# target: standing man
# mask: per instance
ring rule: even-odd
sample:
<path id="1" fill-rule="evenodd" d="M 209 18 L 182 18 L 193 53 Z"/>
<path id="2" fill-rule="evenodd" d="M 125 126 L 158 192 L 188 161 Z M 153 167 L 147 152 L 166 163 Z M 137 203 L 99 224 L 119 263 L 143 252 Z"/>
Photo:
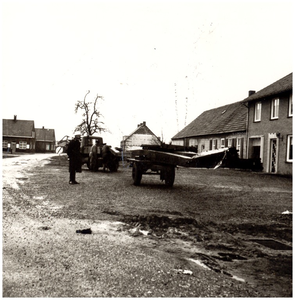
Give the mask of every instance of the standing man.
<path id="1" fill-rule="evenodd" d="M 74 139 L 71 140 L 68 146 L 67 153 L 67 154 L 69 158 L 69 167 L 70 177 L 69 184 L 78 184 L 78 183 L 75 178 L 76 176 L 76 172 L 81 172 L 81 163 L 80 144 L 81 135 L 80 133 L 76 133 Z"/>
<path id="2" fill-rule="evenodd" d="M 105 143 L 104 142 L 102 149 L 102 158 L 103 166 L 103 170 L 104 172 L 107 167 L 109 161 L 110 151 L 110 150 L 109 146 Z"/>
<path id="3" fill-rule="evenodd" d="M 95 172 L 98 171 L 98 160 L 97 162 L 98 156 L 98 152 L 99 142 L 97 139 L 95 143 L 91 148 L 91 150 L 89 154 L 90 158 L 90 170 Z"/>

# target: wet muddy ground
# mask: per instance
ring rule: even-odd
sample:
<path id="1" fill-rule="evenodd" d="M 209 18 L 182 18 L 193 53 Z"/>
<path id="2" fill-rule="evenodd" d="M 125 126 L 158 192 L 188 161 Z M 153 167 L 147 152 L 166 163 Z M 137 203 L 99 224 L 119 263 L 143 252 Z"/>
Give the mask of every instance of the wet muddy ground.
<path id="1" fill-rule="evenodd" d="M 200 297 L 292 297 L 292 182 L 290 178 L 246 171 L 219 169 L 215 170 L 178 168 L 173 188 L 166 187 L 157 176 L 143 176 L 141 186 L 132 185 L 131 169 L 124 162 L 116 173 L 88 171 L 85 165 L 82 173 L 76 174 L 80 185 L 68 186 L 68 163 L 65 156 L 51 155 L 32 162 L 32 158 L 6 159 L 3 168 L 3 296 L 92 296 L 173 297 L 177 296 Z M 134 281 L 138 285 L 138 277 L 141 272 L 136 266 L 138 256 L 145 275 L 155 279 L 138 290 L 129 283 L 130 288 L 115 287 L 109 283 L 110 276 L 102 286 L 84 287 L 89 278 L 79 277 L 79 291 L 58 288 L 56 293 L 39 285 L 30 286 L 31 282 L 15 287 L 20 282 L 15 273 L 21 271 L 16 266 L 21 250 L 14 251 L 15 255 L 11 255 L 11 249 L 22 244 L 27 253 L 37 248 L 42 255 L 30 259 L 30 267 L 20 269 L 29 278 L 37 277 L 43 281 L 51 281 L 40 270 L 43 262 L 59 249 L 45 248 L 49 235 L 50 241 L 58 236 L 64 238 L 57 242 L 61 251 L 76 257 L 77 253 L 67 245 L 75 245 L 79 249 L 81 241 L 76 239 L 100 239 L 106 236 L 105 244 L 112 245 L 113 253 L 109 253 L 108 270 L 116 267 L 112 259 L 123 261 L 116 273 L 125 268 L 124 262 L 129 256 L 137 272 Z M 155 269 L 156 275 L 148 267 L 154 264 L 163 264 L 161 272 Z M 68 269 L 74 269 L 76 263 L 67 261 Z M 67 278 L 55 269 L 52 274 Z M 165 280 L 157 278 L 166 270 Z M 115 249 L 129 249 L 123 256 L 121 251 Z M 130 277 L 125 274 L 125 280 Z"/>

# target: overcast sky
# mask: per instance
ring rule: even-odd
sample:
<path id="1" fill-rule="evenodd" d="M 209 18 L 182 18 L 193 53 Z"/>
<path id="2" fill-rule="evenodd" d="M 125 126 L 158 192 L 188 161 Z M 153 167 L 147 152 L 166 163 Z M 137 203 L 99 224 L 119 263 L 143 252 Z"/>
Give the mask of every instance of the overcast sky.
<path id="1" fill-rule="evenodd" d="M 100 1 L 96 0 L 62 1 L 1 0 L 1 90 L 2 118 L 12 119 L 14 115 L 23 120 L 34 120 L 36 129 L 42 127 L 55 129 L 57 140 L 66 135 L 73 135 L 73 131 L 81 119 L 81 115 L 74 112 L 75 102 L 83 99 L 89 89 L 88 100 L 93 100 L 97 94 L 104 97 L 104 101 L 99 103 L 99 109 L 103 115 L 103 121 L 109 133 L 102 134 L 106 143 L 119 147 L 122 137 L 134 131 L 139 123 L 145 121 L 150 129 L 168 143 L 175 134 L 206 110 L 242 100 L 247 97 L 249 90 L 260 90 L 293 71 L 294 35 L 294 8 L 293 1 L 156 1 Z"/>

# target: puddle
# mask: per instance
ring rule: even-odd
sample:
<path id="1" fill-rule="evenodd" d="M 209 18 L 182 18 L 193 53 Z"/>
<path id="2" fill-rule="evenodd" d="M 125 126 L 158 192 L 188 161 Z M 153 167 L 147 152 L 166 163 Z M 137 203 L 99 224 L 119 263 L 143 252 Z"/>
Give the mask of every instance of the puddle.
<path id="1" fill-rule="evenodd" d="M 232 278 L 239 281 L 244 282 L 246 281 L 242 278 L 238 277 L 234 275 L 233 274 Z"/>
<path id="2" fill-rule="evenodd" d="M 190 258 L 187 259 L 189 260 L 206 269 L 211 270 L 211 268 L 210 268 L 203 263 L 199 260 Z"/>
<path id="3" fill-rule="evenodd" d="M 216 270 L 212 269 L 205 264 L 201 262 L 201 261 L 197 259 L 187 258 L 187 260 L 189 260 L 204 268 L 205 269 L 212 271 L 215 271 L 216 273 Z M 234 275 L 229 274 L 231 273 L 226 272 L 223 270 L 219 270 L 219 272 L 221 272 L 226 275 L 232 278 L 233 279 L 234 279 L 241 282 L 245 282 L 245 280 L 244 279 Z"/>
<path id="4" fill-rule="evenodd" d="M 52 228 L 48 226 L 42 226 L 37 229 L 42 230 L 49 230 Z"/>
<path id="5" fill-rule="evenodd" d="M 34 196 L 33 199 L 36 200 L 42 200 L 46 197 L 42 196 Z"/>
<path id="6" fill-rule="evenodd" d="M 220 252 L 217 254 L 220 256 L 214 256 L 214 258 L 221 260 L 230 262 L 234 260 L 246 260 L 248 259 L 237 254 L 230 253 L 226 253 Z"/>
<path id="7" fill-rule="evenodd" d="M 55 211 L 60 210 L 64 207 L 62 206 L 53 206 L 51 207 L 50 207 L 52 211 Z M 45 203 L 48 204 L 48 203 L 49 202 Z"/>
<path id="8" fill-rule="evenodd" d="M 91 225 L 91 229 L 95 232 L 107 231 L 107 232 L 111 230 L 118 231 L 118 227 L 119 229 L 120 227 L 125 224 L 121 222 L 111 222 L 105 221 L 107 222 L 96 223 Z"/>
<path id="9" fill-rule="evenodd" d="M 253 239 L 249 240 L 260 244 L 266 247 L 270 248 L 274 250 L 292 250 L 292 247 L 277 241 L 270 239 Z"/>

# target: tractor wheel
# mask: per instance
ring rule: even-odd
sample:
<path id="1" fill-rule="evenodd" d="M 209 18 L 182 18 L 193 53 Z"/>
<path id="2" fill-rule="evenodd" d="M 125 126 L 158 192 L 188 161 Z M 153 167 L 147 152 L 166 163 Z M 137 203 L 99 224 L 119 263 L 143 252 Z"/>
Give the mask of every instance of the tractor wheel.
<path id="1" fill-rule="evenodd" d="M 117 165 L 116 161 L 111 161 L 108 163 L 108 167 L 111 173 L 112 172 L 116 172 L 118 168 L 118 163 Z"/>
<path id="2" fill-rule="evenodd" d="M 175 167 L 168 167 L 166 168 L 165 177 L 165 185 L 171 187 L 173 186 L 175 178 Z"/>
<path id="3" fill-rule="evenodd" d="M 134 185 L 138 186 L 138 184 L 139 186 L 142 178 L 142 171 L 139 165 L 135 163 L 133 165 L 132 172 L 132 176 Z"/>

